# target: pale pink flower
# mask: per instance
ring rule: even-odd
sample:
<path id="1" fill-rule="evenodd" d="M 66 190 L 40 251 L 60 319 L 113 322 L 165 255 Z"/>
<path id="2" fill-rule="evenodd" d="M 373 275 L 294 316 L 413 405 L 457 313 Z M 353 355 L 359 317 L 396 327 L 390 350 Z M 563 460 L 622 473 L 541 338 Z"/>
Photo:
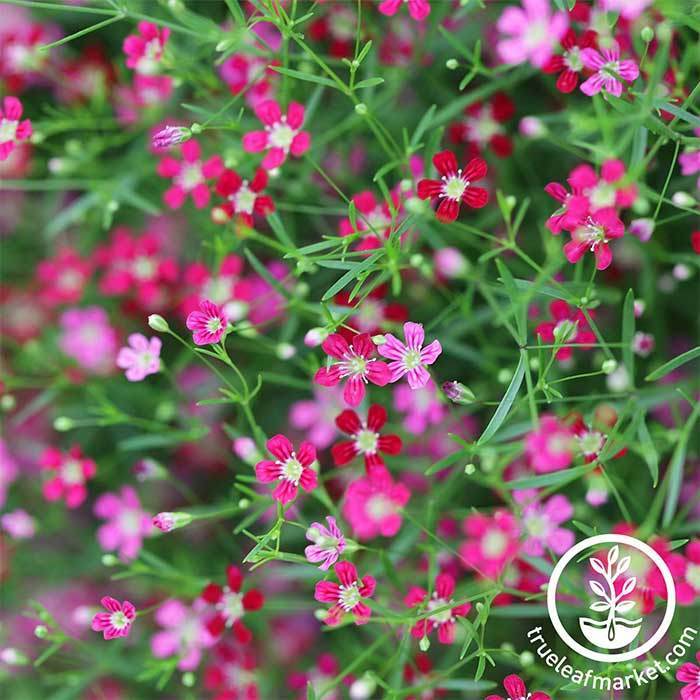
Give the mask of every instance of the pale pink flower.
<path id="1" fill-rule="evenodd" d="M 391 372 L 391 382 L 396 382 L 406 374 L 408 383 L 412 390 L 424 387 L 430 379 L 430 375 L 424 366 L 433 364 L 442 351 L 441 343 L 436 339 L 423 348 L 425 336 L 422 324 L 407 322 L 404 326 L 405 345 L 391 334 L 384 335 L 385 342 L 378 347 L 378 353 L 385 358 L 392 360 L 388 365 Z"/>
<path id="2" fill-rule="evenodd" d="M 64 312 L 60 318 L 60 324 L 62 332 L 59 341 L 59 346 L 64 353 L 73 359 L 84 369 L 95 374 L 108 374 L 114 367 L 114 363 L 117 347 L 117 332 L 109 323 L 107 312 L 99 306 L 91 306 L 80 309 L 71 309 Z"/>
<path id="3" fill-rule="evenodd" d="M 28 539 L 34 536 L 36 529 L 36 522 L 24 509 L 17 509 L 4 514 L 0 518 L 0 525 L 4 531 L 8 533 L 13 539 Z"/>
<path id="4" fill-rule="evenodd" d="M 312 523 L 306 533 L 306 538 L 313 543 L 305 548 L 305 555 L 308 561 L 315 563 L 321 563 L 318 569 L 327 570 L 336 563 L 339 557 L 345 549 L 346 541 L 333 516 L 326 516 L 327 527 L 318 522 Z"/>
<path id="5" fill-rule="evenodd" d="M 127 67 L 145 75 L 151 75 L 159 72 L 165 46 L 170 34 L 170 29 L 166 27 L 161 28 L 154 24 L 146 21 L 140 21 L 138 25 L 138 34 L 127 36 L 123 43 L 123 50 L 127 57 L 126 62 Z"/>
<path id="6" fill-rule="evenodd" d="M 102 494 L 95 502 L 93 510 L 96 517 L 108 520 L 98 529 L 97 540 L 104 551 L 118 551 L 120 558 L 126 561 L 134 559 L 141 549 L 143 538 L 152 533 L 151 516 L 143 510 L 136 492 L 131 486 L 124 486 L 119 494 L 110 492 Z"/>
<path id="7" fill-rule="evenodd" d="M 423 387 L 413 391 L 407 384 L 398 384 L 394 390 L 394 409 L 405 414 L 402 424 L 404 429 L 412 433 L 421 434 L 430 426 L 440 424 L 447 412 L 447 406 L 439 400 L 437 387 L 431 378 Z"/>
<path id="8" fill-rule="evenodd" d="M 187 316 L 186 323 L 187 328 L 193 332 L 193 340 L 196 345 L 205 345 L 218 343 L 227 328 L 228 321 L 226 316 L 220 308 L 210 300 L 204 300 L 199 305 L 199 310 L 193 311 Z"/>
<path id="9" fill-rule="evenodd" d="M 264 130 L 250 132 L 245 134 L 242 141 L 244 150 L 251 153 L 255 153 L 268 150 L 262 162 L 262 167 L 268 170 L 276 168 L 283 164 L 289 154 L 300 158 L 310 147 L 311 138 L 309 133 L 301 130 L 303 124 L 305 111 L 303 105 L 295 102 L 290 102 L 286 116 L 282 114 L 279 104 L 274 100 L 266 100 L 255 106 L 255 114 L 264 126 Z"/>
<path id="10" fill-rule="evenodd" d="M 621 17 L 631 22 L 637 19 L 649 7 L 653 4 L 653 0 L 601 0 L 600 7 L 609 12 L 619 12 Z"/>
<path id="11" fill-rule="evenodd" d="M 559 527 L 560 524 L 569 520 L 573 517 L 573 508 L 570 502 L 565 496 L 555 495 L 545 502 L 531 503 L 524 508 L 521 520 L 523 532 L 526 538 L 523 545 L 523 553 L 536 557 L 544 555 L 546 549 L 550 549 L 556 554 L 561 555 L 573 545 L 575 537 L 572 531 Z"/>
<path id="12" fill-rule="evenodd" d="M 501 15 L 497 23 L 497 29 L 504 35 L 497 44 L 497 50 L 504 63 L 519 64 L 528 61 L 537 68 L 542 68 L 552 56 L 555 48 L 568 28 L 568 16 L 562 12 L 551 13 L 551 6 L 549 0 L 522 0 L 522 7 L 507 7 Z"/>
<path id="13" fill-rule="evenodd" d="M 161 366 L 160 355 L 162 344 L 161 339 L 154 337 L 148 339 L 139 332 L 128 336 L 129 346 L 122 347 L 117 355 L 116 362 L 117 366 L 126 370 L 125 375 L 129 381 L 141 381 L 147 376 L 158 372 Z"/>
<path id="14" fill-rule="evenodd" d="M 589 96 L 600 93 L 602 89 L 607 93 L 617 97 L 621 96 L 623 89 L 623 85 L 619 78 L 631 83 L 639 76 L 639 68 L 633 60 L 620 60 L 620 51 L 618 44 L 614 43 L 610 48 L 603 48 L 599 51 L 593 48 L 585 48 L 579 54 L 584 67 L 596 72 L 581 84 L 580 88 L 583 93 Z"/>
<path id="15" fill-rule="evenodd" d="M 132 624 L 136 616 L 136 611 L 134 605 L 126 600 L 121 603 L 117 600 L 109 596 L 106 596 L 101 599 L 101 603 L 109 612 L 98 613 L 93 617 L 92 624 L 92 629 L 97 632 L 102 632 L 105 640 L 110 640 L 119 637 L 126 637 L 130 632 Z"/>
<path id="16" fill-rule="evenodd" d="M 338 432 L 335 422 L 335 418 L 345 407 L 341 390 L 337 388 L 326 390 L 314 389 L 313 394 L 314 398 L 297 401 L 291 405 L 288 418 L 290 425 L 295 429 L 305 431 L 310 441 L 320 449 L 324 449 L 332 444 Z"/>

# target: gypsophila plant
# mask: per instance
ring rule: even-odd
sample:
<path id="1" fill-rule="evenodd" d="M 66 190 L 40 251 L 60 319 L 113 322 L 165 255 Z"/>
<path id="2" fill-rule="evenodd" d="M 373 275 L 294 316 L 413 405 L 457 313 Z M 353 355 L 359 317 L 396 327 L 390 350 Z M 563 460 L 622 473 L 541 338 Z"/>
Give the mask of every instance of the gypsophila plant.
<path id="1" fill-rule="evenodd" d="M 0 685 L 3 697 L 20 699 L 395 700 L 446 698 L 543 700 L 566 697 L 700 700 L 700 673 L 690 644 L 662 674 L 615 695 L 563 677 L 525 637 L 535 623 L 557 654 L 605 679 L 644 671 L 647 656 L 621 664 L 585 658 L 559 638 L 548 621 L 547 583 L 558 561 L 581 539 L 614 532 L 647 543 L 672 574 L 677 611 L 655 655 L 662 659 L 700 611 L 700 390 L 698 328 L 700 229 L 700 3 L 686 0 L 0 0 L 0 196 L 2 327 L 0 513 Z M 580 578 L 562 577 L 563 615 L 579 638 L 603 649 L 631 645 L 661 619 L 670 591 L 649 560 L 613 547 L 582 556 Z"/>

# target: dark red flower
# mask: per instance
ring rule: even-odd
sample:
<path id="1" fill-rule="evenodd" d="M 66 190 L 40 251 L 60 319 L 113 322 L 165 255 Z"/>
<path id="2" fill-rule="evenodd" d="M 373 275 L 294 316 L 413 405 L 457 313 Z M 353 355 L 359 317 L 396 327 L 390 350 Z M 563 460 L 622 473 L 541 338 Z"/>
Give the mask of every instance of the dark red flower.
<path id="1" fill-rule="evenodd" d="M 503 125 L 515 115 L 515 106 L 513 102 L 505 93 L 499 92 L 494 95 L 489 102 L 476 102 L 468 106 L 464 111 L 464 118 L 458 122 L 451 124 L 448 131 L 453 143 L 466 143 L 469 147 L 468 155 L 479 156 L 488 146 L 497 157 L 508 157 L 512 152 L 514 146 Z"/>
<path id="2" fill-rule="evenodd" d="M 212 219 L 217 223 L 223 223 L 237 216 L 249 227 L 253 225 L 253 213 L 265 217 L 275 211 L 275 206 L 271 197 L 262 193 L 268 182 L 268 176 L 266 171 L 262 169 L 257 170 L 252 181 L 245 180 L 233 170 L 225 169 L 216 184 L 216 192 L 228 201 L 212 209 Z"/>
<path id="3" fill-rule="evenodd" d="M 571 93 L 579 83 L 579 75 L 584 67 L 580 57 L 580 49 L 595 47 L 597 36 L 596 32 L 589 30 L 585 31 L 578 39 L 573 30 L 569 29 L 560 42 L 564 52 L 559 55 L 552 56 L 542 69 L 547 74 L 560 73 L 555 86 L 561 93 Z"/>

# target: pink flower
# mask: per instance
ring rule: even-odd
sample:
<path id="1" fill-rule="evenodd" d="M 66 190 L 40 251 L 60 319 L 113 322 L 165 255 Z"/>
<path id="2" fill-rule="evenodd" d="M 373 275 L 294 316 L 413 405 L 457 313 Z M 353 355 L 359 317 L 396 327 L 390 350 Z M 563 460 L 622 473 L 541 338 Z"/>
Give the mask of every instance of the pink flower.
<path id="1" fill-rule="evenodd" d="M 93 509 L 94 515 L 108 521 L 98 529 L 97 537 L 101 547 L 106 551 L 113 551 L 117 550 L 121 559 L 127 561 L 135 558 L 141 549 L 143 537 L 148 536 L 152 531 L 151 518 L 141 507 L 137 493 L 132 487 L 126 486 L 121 489 L 120 494 L 112 493 L 103 493 L 95 502 Z"/>
<path id="2" fill-rule="evenodd" d="M 344 406 L 342 391 L 339 387 L 330 391 L 314 387 L 313 400 L 300 400 L 291 405 L 288 419 L 291 426 L 296 429 L 305 431 L 309 440 L 321 450 L 331 445 L 337 434 L 335 418 Z"/>
<path id="3" fill-rule="evenodd" d="M 208 631 L 205 622 L 205 618 L 208 613 L 209 607 L 206 602 L 198 598 L 191 606 L 187 606 L 177 599 L 171 599 L 163 603 L 155 613 L 155 621 L 164 629 L 153 636 L 150 643 L 153 656 L 158 659 L 175 656 L 179 658 L 177 669 L 184 671 L 191 671 L 197 668 L 201 660 L 202 650 L 214 646 L 218 639 Z"/>
<path id="4" fill-rule="evenodd" d="M 139 332 L 128 336 L 129 346 L 122 347 L 117 355 L 116 362 L 117 366 L 126 370 L 125 375 L 129 381 L 141 381 L 147 376 L 158 372 L 161 366 L 160 355 L 162 344 L 161 339 L 154 337 L 148 339 Z"/>
<path id="5" fill-rule="evenodd" d="M 700 650 L 696 654 L 697 665 L 691 662 L 687 662 L 681 665 L 676 673 L 676 680 L 687 685 L 680 690 L 682 700 L 700 700 Z"/>
<path id="6" fill-rule="evenodd" d="M 570 93 L 578 86 L 579 74 L 583 69 L 583 64 L 580 54 L 582 49 L 595 46 L 597 36 L 595 32 L 591 30 L 584 31 L 578 40 L 572 29 L 568 29 L 561 40 L 563 51 L 561 55 L 552 56 L 542 68 L 544 73 L 560 73 L 556 83 L 557 89 L 563 93 Z"/>
<path id="7" fill-rule="evenodd" d="M 283 504 L 290 502 L 296 498 L 299 485 L 308 493 L 317 487 L 317 473 L 309 467 L 316 461 L 316 449 L 310 442 L 302 442 L 297 453 L 292 444 L 284 435 L 279 434 L 267 441 L 267 448 L 272 455 L 277 458 L 276 461 L 262 460 L 256 464 L 255 469 L 258 480 L 263 483 L 279 482 L 272 494 L 273 498 Z"/>
<path id="8" fill-rule="evenodd" d="M 160 160 L 157 170 L 159 176 L 166 178 L 172 178 L 174 184 L 164 193 L 164 201 L 171 209 L 180 209 L 189 193 L 196 207 L 200 209 L 208 205 L 210 198 L 210 190 L 205 180 L 218 178 L 223 171 L 223 163 L 221 157 L 217 155 L 203 162 L 200 160 L 201 149 L 197 141 L 189 140 L 181 145 L 182 162 L 170 156 L 165 156 Z"/>
<path id="9" fill-rule="evenodd" d="M 407 380 L 410 387 L 415 390 L 425 386 L 430 378 L 429 372 L 425 369 L 426 365 L 432 365 L 441 353 L 442 349 L 440 342 L 436 339 L 424 348 L 425 335 L 422 324 L 407 322 L 403 325 L 405 340 L 405 344 L 400 341 L 392 334 L 386 334 L 384 343 L 378 347 L 378 353 L 385 358 L 392 360 L 388 366 L 391 373 L 391 382 L 396 382 L 407 374 Z"/>
<path id="10" fill-rule="evenodd" d="M 20 121 L 22 116 L 23 108 L 19 98 L 12 96 L 8 96 L 3 99 L 2 108 L 0 111 L 0 161 L 6 160 L 12 152 L 16 145 L 23 141 L 27 140 L 32 134 L 32 126 L 30 120 L 27 119 Z"/>
<path id="11" fill-rule="evenodd" d="M 639 68 L 633 60 L 626 60 L 620 61 L 620 52 L 618 44 L 614 43 L 610 48 L 603 48 L 599 51 L 593 48 L 584 48 L 579 54 L 584 67 L 596 72 L 582 84 L 580 88 L 583 93 L 589 96 L 600 93 L 602 89 L 607 93 L 617 97 L 621 96 L 623 89 L 623 84 L 619 78 L 631 83 L 639 76 Z"/>
<path id="12" fill-rule="evenodd" d="M 497 45 L 497 50 L 504 63 L 519 64 L 529 60 L 532 65 L 541 69 L 552 56 L 554 47 L 562 38 L 568 27 L 568 16 L 561 11 L 552 15 L 549 0 L 522 0 L 523 7 L 507 7 L 501 15 L 497 23 L 497 28 L 505 37 L 501 38 Z"/>
<path id="13" fill-rule="evenodd" d="M 109 611 L 95 614 L 92 621 L 92 630 L 98 632 L 102 632 L 105 640 L 109 640 L 119 637 L 125 637 L 129 635 L 132 624 L 136 616 L 136 611 L 134 605 L 128 601 L 123 601 L 120 605 L 119 601 L 109 596 L 106 596 L 101 599 L 101 604 Z"/>
<path id="14" fill-rule="evenodd" d="M 655 345 L 655 339 L 653 335 L 641 332 L 636 332 L 633 337 L 632 342 L 632 348 L 634 353 L 642 357 L 648 357 L 654 349 Z"/>
<path id="15" fill-rule="evenodd" d="M 342 466 L 350 462 L 360 453 L 364 456 L 365 467 L 368 474 L 376 467 L 384 468 L 384 462 L 380 454 L 382 452 L 393 455 L 399 454 L 402 446 L 402 441 L 398 435 L 380 435 L 380 431 L 387 421 L 387 412 L 381 405 L 373 404 L 369 409 L 366 422 L 362 422 L 356 412 L 348 409 L 342 412 L 336 419 L 337 428 L 351 436 L 353 440 L 336 443 L 331 450 L 334 462 L 338 466 Z"/>
<path id="16" fill-rule="evenodd" d="M 484 178 L 487 173 L 487 164 L 482 158 L 474 158 L 469 161 L 463 170 L 459 168 L 455 155 L 450 151 L 443 151 L 436 154 L 433 158 L 433 163 L 440 176 L 440 180 L 430 179 L 421 179 L 417 185 L 417 194 L 420 199 L 428 199 L 437 198 L 440 202 L 436 212 L 436 218 L 443 223 L 455 222 L 459 213 L 461 201 L 474 208 L 482 208 L 488 203 L 488 194 L 486 190 L 480 187 L 474 187 L 473 183 Z"/>
<path id="17" fill-rule="evenodd" d="M 127 36 L 123 43 L 123 50 L 127 57 L 126 66 L 144 75 L 151 75 L 159 72 L 159 64 L 162 58 L 165 45 L 170 34 L 170 29 L 166 27 L 160 28 L 154 24 L 146 21 L 138 22 L 138 34 Z"/>
<path id="18" fill-rule="evenodd" d="M 560 421 L 556 416 L 544 414 L 540 416 L 539 427 L 528 434 L 525 440 L 525 452 L 537 473 L 544 473 L 563 469 L 569 466 L 573 460 L 574 446 L 574 434 L 571 428 Z"/>
<path id="19" fill-rule="evenodd" d="M 427 430 L 429 426 L 439 424 L 448 412 L 445 404 L 439 400 L 437 387 L 431 378 L 422 388 L 413 391 L 407 384 L 399 384 L 394 389 L 394 408 L 398 411 L 406 414 L 402 423 L 405 430 L 419 434 Z"/>
<path id="20" fill-rule="evenodd" d="M 571 307 L 562 300 L 556 300 L 549 305 L 550 313 L 554 320 L 539 324 L 536 329 L 537 335 L 547 344 L 561 343 L 592 344 L 596 343 L 596 338 L 590 327 L 586 318 L 582 311 Z M 573 349 L 569 347 L 562 347 L 557 352 L 557 360 L 564 361 L 570 359 L 573 353 Z"/>
<path id="21" fill-rule="evenodd" d="M 357 479 L 347 487 L 342 512 L 359 540 L 368 540 L 377 536 L 392 537 L 399 531 L 402 523 L 401 510 L 410 499 L 410 491 L 404 484 L 395 483 L 387 470 L 375 470 L 371 476 Z"/>
<path id="22" fill-rule="evenodd" d="M 410 17 L 417 21 L 422 21 L 429 16 L 431 9 L 429 0 L 383 0 L 378 7 L 379 12 L 386 16 L 392 16 L 397 13 L 402 4 L 407 4 Z"/>
<path id="23" fill-rule="evenodd" d="M 519 541 L 520 529 L 514 515 L 505 509 L 497 509 L 491 516 L 482 514 L 474 514 L 467 517 L 463 524 L 463 529 L 468 538 L 458 549 L 464 566 L 472 568 L 485 578 L 494 579 L 498 578 L 506 567 L 516 556 L 519 550 Z"/>
<path id="24" fill-rule="evenodd" d="M 255 108 L 256 115 L 265 127 L 263 131 L 253 131 L 244 135 L 242 141 L 244 150 L 251 153 L 255 153 L 268 150 L 262 162 L 262 167 L 268 170 L 276 168 L 284 163 L 289 153 L 296 157 L 303 155 L 310 147 L 311 138 L 309 133 L 301 130 L 304 119 L 304 106 L 295 102 L 290 102 L 286 116 L 282 114 L 279 104 L 274 100 L 267 100 L 258 104 Z"/>
<path id="25" fill-rule="evenodd" d="M 361 599 L 371 597 L 375 591 L 376 581 L 372 576 L 365 576 L 360 580 L 355 566 L 349 562 L 340 562 L 334 566 L 334 572 L 341 584 L 329 581 L 321 581 L 316 584 L 314 597 L 317 601 L 334 604 L 328 611 L 325 620 L 327 625 L 338 625 L 346 613 L 352 613 L 357 625 L 365 624 L 369 620 L 372 611 Z"/>
<path id="26" fill-rule="evenodd" d="M 346 544 L 345 539 L 335 520 L 332 516 L 326 516 L 327 527 L 315 521 L 306 532 L 306 538 L 315 544 L 307 546 L 304 551 L 308 561 L 315 563 L 322 562 L 318 569 L 327 570 L 336 563 L 339 557 L 345 549 Z"/>
<path id="27" fill-rule="evenodd" d="M 575 540 L 574 532 L 557 526 L 573 517 L 573 508 L 567 497 L 560 495 L 555 495 L 543 503 L 532 503 L 524 507 L 522 518 L 522 528 L 526 537 L 523 547 L 523 553 L 535 557 L 544 555 L 546 548 L 550 549 L 556 554 L 562 554 L 572 546 Z"/>
<path id="28" fill-rule="evenodd" d="M 4 514 L 0 517 L 0 525 L 4 531 L 8 533 L 13 539 L 29 539 L 33 537 L 36 531 L 36 524 L 34 519 L 24 509 L 18 509 Z"/>
<path id="29" fill-rule="evenodd" d="M 100 306 L 91 306 L 80 309 L 70 309 L 61 314 L 60 321 L 62 333 L 59 339 L 59 346 L 64 353 L 73 359 L 84 369 L 95 374 L 106 374 L 113 370 L 117 346 L 117 334 L 115 329 L 109 325 L 108 313 Z"/>
<path id="30" fill-rule="evenodd" d="M 471 609 L 471 603 L 455 605 L 452 597 L 455 587 L 455 579 L 447 573 L 441 573 L 436 577 L 434 590 L 431 597 L 424 588 L 412 587 L 404 599 L 405 604 L 410 607 L 422 605 L 425 612 L 438 611 L 426 618 L 418 620 L 411 630 L 412 637 L 419 639 L 430 634 L 432 630 L 437 629 L 439 642 L 443 644 L 453 644 L 455 637 L 457 617 L 465 617 Z"/>
<path id="31" fill-rule="evenodd" d="M 332 358 L 337 360 L 326 367 L 321 367 L 315 374 L 314 381 L 318 384 L 328 387 L 336 386 L 343 379 L 347 378 L 343 394 L 345 402 L 352 407 L 359 405 L 365 396 L 365 383 L 370 382 L 378 386 L 385 386 L 390 380 L 391 372 L 386 363 L 379 361 L 372 357 L 375 347 L 368 334 L 359 334 L 355 336 L 350 344 L 340 333 L 333 333 L 322 344 L 322 349 Z"/>
<path id="32" fill-rule="evenodd" d="M 241 590 L 243 582 L 243 577 L 239 568 L 230 564 L 226 570 L 227 583 L 224 587 L 214 583 L 209 583 L 201 593 L 201 599 L 214 609 L 214 615 L 208 619 L 206 624 L 208 631 L 215 637 L 220 637 L 226 629 L 231 629 L 236 640 L 242 644 L 248 644 L 252 639 L 252 632 L 240 621 L 245 613 L 258 610 L 264 605 L 264 596 L 258 589 L 250 589 L 244 593 Z"/>
<path id="33" fill-rule="evenodd" d="M 92 264 L 87 260 L 82 259 L 75 249 L 66 246 L 61 248 L 54 257 L 42 261 L 38 264 L 35 275 L 42 286 L 41 296 L 51 306 L 63 304 L 74 304 L 80 301 L 85 287 L 89 280 L 92 272 Z"/>
<path id="34" fill-rule="evenodd" d="M 573 190 L 587 199 L 591 209 L 599 209 L 611 207 L 625 208 L 633 205 L 637 197 L 637 187 L 634 183 L 630 184 L 624 184 L 626 172 L 624 163 L 617 159 L 608 159 L 602 163 L 599 178 L 591 165 L 587 164 L 582 164 L 574 168 L 570 173 L 568 181 Z"/>
<path id="35" fill-rule="evenodd" d="M 685 550 L 686 561 L 686 565 L 682 583 L 690 589 L 690 597 L 694 600 L 700 597 L 700 539 L 693 539 L 687 546 Z"/>
<path id="36" fill-rule="evenodd" d="M 220 308 L 210 300 L 203 300 L 199 305 L 199 310 L 193 311 L 187 316 L 186 323 L 186 327 L 193 332 L 193 340 L 196 345 L 205 345 L 218 343 L 226 330 L 228 323 L 227 317 Z"/>
<path id="37" fill-rule="evenodd" d="M 4 506 L 6 500 L 8 487 L 14 482 L 18 475 L 19 471 L 19 465 L 10 451 L 7 442 L 0 436 L 0 507 Z"/>
<path id="38" fill-rule="evenodd" d="M 610 241 L 624 236 L 624 224 L 619 218 L 614 208 L 609 207 L 592 211 L 580 221 L 576 227 L 571 231 L 571 240 L 564 245 L 564 252 L 568 261 L 573 264 L 580 260 L 588 250 L 594 253 L 597 270 L 606 270 L 612 262 L 612 252 L 609 245 Z"/>
<path id="39" fill-rule="evenodd" d="M 216 193 L 228 200 L 223 204 L 215 207 L 212 211 L 212 219 L 217 223 L 223 223 L 237 216 L 249 227 L 253 226 L 253 214 L 260 216 L 267 216 L 275 211 L 275 205 L 271 197 L 262 193 L 268 182 L 268 175 L 264 170 L 258 169 L 250 183 L 239 176 L 234 170 L 225 169 L 221 175 L 216 185 Z"/>
<path id="40" fill-rule="evenodd" d="M 532 693 L 528 693 L 526 686 L 522 679 L 518 675 L 512 674 L 504 678 L 503 685 L 508 695 L 507 700 L 523 700 L 527 697 L 527 700 L 551 700 L 550 696 L 543 692 L 539 691 Z M 499 695 L 491 694 L 484 700 L 505 700 Z"/>
<path id="41" fill-rule="evenodd" d="M 86 482 L 94 477 L 96 473 L 96 466 L 94 461 L 83 457 L 80 447 L 75 445 L 66 453 L 61 452 L 58 448 L 52 447 L 46 448 L 41 457 L 40 464 L 42 468 L 49 471 L 52 475 L 43 483 L 43 495 L 46 500 L 53 501 L 63 498 L 68 508 L 75 508 L 81 505 L 87 497 Z"/>

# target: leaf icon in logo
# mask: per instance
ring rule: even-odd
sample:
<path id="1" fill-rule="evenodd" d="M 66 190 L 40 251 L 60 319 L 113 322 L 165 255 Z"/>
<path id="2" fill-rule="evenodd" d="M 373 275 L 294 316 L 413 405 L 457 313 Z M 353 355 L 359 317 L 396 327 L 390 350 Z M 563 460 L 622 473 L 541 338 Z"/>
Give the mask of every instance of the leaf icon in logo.
<path id="1" fill-rule="evenodd" d="M 607 560 L 610 567 L 616 562 L 619 556 L 619 547 L 620 546 L 616 545 L 609 550 Z"/>
<path id="2" fill-rule="evenodd" d="M 598 573 L 606 577 L 606 570 L 604 564 L 598 559 L 592 556 L 589 560 L 591 567 Z"/>
<path id="3" fill-rule="evenodd" d="M 630 555 L 625 557 L 621 558 L 617 565 L 615 574 L 614 579 L 618 577 L 628 569 L 630 565 L 631 561 Z"/>
<path id="4" fill-rule="evenodd" d="M 610 604 L 608 602 L 600 601 L 595 601 L 588 607 L 591 609 L 598 612 L 604 612 L 610 608 Z"/>
<path id="5" fill-rule="evenodd" d="M 619 599 L 630 593 L 635 589 L 636 585 L 636 577 L 631 577 L 625 581 L 623 585 L 620 594 L 616 597 Z"/>
<path id="6" fill-rule="evenodd" d="M 606 600 L 609 600 L 607 595 L 600 583 L 594 580 L 590 580 L 589 583 L 590 587 L 597 596 L 602 597 Z"/>
<path id="7" fill-rule="evenodd" d="M 632 609 L 636 605 L 635 601 L 631 600 L 626 600 L 628 601 L 623 601 L 617 604 L 616 608 L 618 612 L 623 613 L 627 612 Z"/>

